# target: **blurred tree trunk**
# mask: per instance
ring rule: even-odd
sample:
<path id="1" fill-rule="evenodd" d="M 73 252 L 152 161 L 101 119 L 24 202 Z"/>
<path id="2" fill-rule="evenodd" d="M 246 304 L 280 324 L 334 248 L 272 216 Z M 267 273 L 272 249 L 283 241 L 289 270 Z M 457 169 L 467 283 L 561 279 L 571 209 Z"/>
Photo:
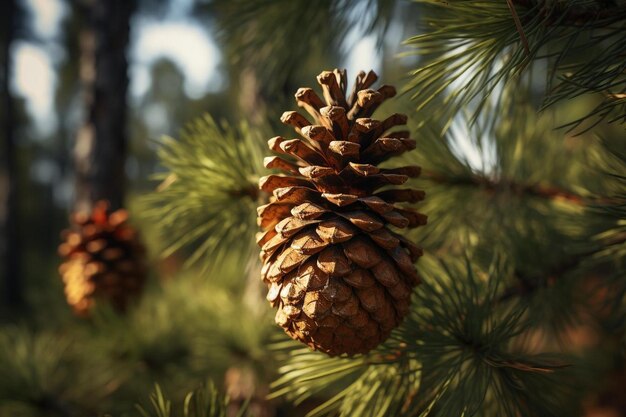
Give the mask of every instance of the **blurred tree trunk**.
<path id="1" fill-rule="evenodd" d="M 79 68 L 80 52 L 80 46 L 79 42 L 82 20 L 83 16 L 78 8 L 74 8 L 64 20 L 61 29 L 66 59 L 58 68 L 57 75 L 57 88 L 55 94 L 55 108 L 59 122 L 56 134 L 57 145 L 55 154 L 55 158 L 60 170 L 63 181 L 73 178 L 71 154 L 72 136 L 78 129 L 77 118 L 68 116 L 72 114 L 75 109 L 81 93 L 81 87 L 77 82 L 80 76 Z"/>
<path id="2" fill-rule="evenodd" d="M 123 205 L 126 178 L 125 173 L 125 163 L 127 152 L 127 102 L 128 74 L 127 48 L 129 41 L 130 19 L 137 6 L 136 0 L 85 0 L 81 2 L 85 25 L 80 35 L 80 75 L 83 86 L 84 102 L 86 111 L 85 122 L 78 132 L 74 153 L 76 175 L 77 176 L 75 210 L 88 210 L 96 200 L 105 199 L 109 201 L 114 210 Z"/>
<path id="3" fill-rule="evenodd" d="M 11 47 L 16 35 L 17 7 L 16 0 L 1 0 L 0 5 L 0 63 L 2 67 L 0 77 L 0 92 L 2 104 L 0 110 L 0 126 L 2 138 L 0 158 L 0 261 L 4 267 L 2 272 L 4 276 L 3 301 L 10 307 L 20 307 L 23 303 L 23 297 L 20 276 L 20 244 L 17 179 L 16 125 L 14 105 L 15 105 L 10 86 L 12 69 L 11 54 Z"/>

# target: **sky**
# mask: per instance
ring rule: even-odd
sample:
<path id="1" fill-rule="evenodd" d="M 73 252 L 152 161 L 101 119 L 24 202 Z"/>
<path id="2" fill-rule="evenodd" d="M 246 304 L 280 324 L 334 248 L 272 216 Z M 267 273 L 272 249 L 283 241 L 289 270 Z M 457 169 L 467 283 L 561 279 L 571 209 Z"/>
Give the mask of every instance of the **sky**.
<path id="1" fill-rule="evenodd" d="M 135 99 L 146 93 L 150 85 L 150 66 L 158 59 L 167 58 L 173 61 L 185 76 L 184 92 L 190 97 L 198 98 L 210 91 L 218 91 L 224 88 L 225 81 L 217 69 L 222 58 L 219 49 L 205 27 L 189 18 L 193 0 L 173 0 L 165 18 L 160 20 L 144 17 L 136 18 L 132 27 L 130 51 L 130 94 Z M 44 136 L 57 128 L 53 109 L 54 93 L 57 81 L 54 67 L 60 64 L 63 50 L 59 42 L 59 25 L 66 14 L 63 3 L 59 0 L 25 0 L 33 15 L 32 29 L 44 41 L 39 44 L 21 41 L 14 45 L 14 72 L 13 87 L 18 95 L 25 98 L 28 112 L 33 117 L 37 131 Z M 354 43 L 344 65 L 351 74 L 365 68 L 380 70 L 380 61 L 375 52 L 376 40 L 374 36 L 366 36 Z"/>

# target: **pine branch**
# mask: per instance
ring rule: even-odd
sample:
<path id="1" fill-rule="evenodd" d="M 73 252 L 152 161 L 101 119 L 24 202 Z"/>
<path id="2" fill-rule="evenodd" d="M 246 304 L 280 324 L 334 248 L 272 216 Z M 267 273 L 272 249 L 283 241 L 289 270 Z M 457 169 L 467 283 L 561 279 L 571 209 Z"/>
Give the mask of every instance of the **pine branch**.
<path id="1" fill-rule="evenodd" d="M 417 108 L 435 119 L 450 120 L 463 109 L 470 110 L 474 123 L 484 111 L 493 92 L 507 86 L 515 87 L 519 90 L 529 90 L 533 84 L 532 73 L 546 74 L 545 82 L 544 107 L 586 94 L 592 94 L 599 98 L 600 104 L 585 116 L 564 126 L 574 129 L 593 117 L 595 121 L 624 122 L 624 100 L 621 95 L 626 91 L 626 77 L 623 57 L 626 52 L 626 6 L 609 2 L 590 3 L 580 0 L 547 3 L 528 0 L 517 0 L 514 13 L 505 2 L 484 2 L 469 0 L 446 3 L 429 0 L 415 0 L 423 6 L 423 33 L 408 39 L 406 43 L 415 49 L 415 53 L 428 59 L 412 72 L 413 78 L 406 88 L 413 92 L 412 98 L 419 104 Z M 520 37 L 525 48 L 518 48 Z"/>
<path id="2" fill-rule="evenodd" d="M 495 192 L 504 191 L 520 196 L 526 195 L 551 200 L 563 200 L 576 205 L 583 205 L 588 204 L 584 197 L 567 190 L 552 186 L 545 186 L 538 184 L 527 184 L 519 183 L 513 180 L 503 179 L 490 179 L 483 176 L 475 175 L 460 177 L 452 177 L 441 173 L 433 172 L 422 172 L 421 177 L 435 183 L 450 186 L 463 186 L 478 187 L 488 192 L 495 193 Z"/>
<path id="3" fill-rule="evenodd" d="M 276 395 L 286 395 L 299 401 L 331 391 L 336 394 L 307 416 L 336 415 L 354 417 L 430 415 L 431 409 L 441 416 L 508 415 L 555 415 L 555 410 L 563 410 L 564 394 L 553 387 L 566 388 L 563 361 L 550 357 L 510 351 L 508 343 L 526 327 L 523 309 L 505 310 L 494 307 L 499 282 L 508 276 L 508 268 L 496 260 L 487 271 L 477 269 L 472 262 L 439 262 L 427 255 L 419 263 L 423 283 L 416 291 L 415 308 L 387 342 L 368 355 L 354 358 L 331 358 L 301 349 L 291 351 L 291 358 L 281 369 L 283 376 L 274 385 Z"/>
<path id="4" fill-rule="evenodd" d="M 568 26 L 566 25 L 581 26 L 585 26 L 591 22 L 598 22 L 597 25 L 606 25 L 626 17 L 626 5 L 622 5 L 612 1 L 593 1 L 591 6 L 586 3 L 571 6 L 563 2 L 552 2 L 549 4 L 544 0 L 537 1 L 533 0 L 510 0 L 516 5 L 536 13 L 539 8 L 539 13 L 543 18 L 544 24 L 548 26 L 557 25 Z"/>
<path id="5" fill-rule="evenodd" d="M 513 298 L 529 296 L 542 288 L 553 285 L 578 268 L 587 261 L 601 254 L 609 253 L 613 250 L 622 247 L 626 250 L 626 227 L 620 224 L 626 217 L 626 195 L 616 194 L 609 198 L 595 198 L 592 203 L 587 206 L 589 210 L 617 220 L 608 230 L 597 235 L 595 240 L 599 243 L 592 248 L 569 257 L 549 268 L 543 273 L 530 276 L 525 275 L 517 270 L 515 276 L 519 283 L 504 289 L 497 302 L 503 302 Z M 611 149 L 610 145 L 605 141 L 603 145 L 606 150 L 604 162 L 616 172 L 621 172 L 626 166 L 626 156 Z M 615 185 L 620 192 L 626 182 L 626 178 L 618 174 L 609 174 L 607 177 L 615 181 Z M 619 259 L 621 255 L 617 254 L 608 261 Z"/>
<path id="6" fill-rule="evenodd" d="M 512 0 L 506 0 L 514 20 L 516 27 L 525 50 L 527 55 L 530 56 L 530 49 L 528 43 L 522 24 L 516 11 Z"/>
<path id="7" fill-rule="evenodd" d="M 498 303 L 506 301 L 513 298 L 529 296 L 547 285 L 552 285 L 569 273 L 575 270 L 588 259 L 612 247 L 626 243 L 626 232 L 618 236 L 615 236 L 601 246 L 584 252 L 579 253 L 566 259 L 549 269 L 546 273 L 539 276 L 527 276 L 517 270 L 514 275 L 518 283 L 504 289 L 497 301 Z"/>
<path id="8" fill-rule="evenodd" d="M 264 93 L 274 102 L 278 94 L 283 94 L 285 87 L 313 58 L 318 69 L 320 59 L 326 59 L 332 62 L 338 62 L 342 60 L 351 45 L 346 45 L 349 33 L 354 29 L 360 34 L 377 34 L 382 37 L 389 27 L 396 0 L 319 0 L 315 1 L 301 0 L 215 0 L 207 6 L 209 14 L 217 17 L 218 35 L 225 44 L 230 63 L 235 65 L 234 69 L 239 71 L 252 68 L 263 82 Z M 375 11 L 371 14 L 362 12 Z"/>
<path id="9" fill-rule="evenodd" d="M 163 139 L 158 154 L 161 161 L 169 171 L 157 177 L 162 181 L 156 191 L 143 197 L 144 216 L 157 225 L 167 246 L 163 252 L 165 256 L 184 249 L 188 251 L 187 265 L 198 263 L 207 268 L 218 263 L 227 253 L 236 253 L 244 259 L 251 254 L 256 230 L 255 209 L 260 199 L 264 198 L 258 189 L 258 180 L 265 171 L 262 164 L 264 141 L 258 129 L 253 131 L 244 125 L 234 129 L 224 123 L 220 125 L 207 115 L 189 124 L 182 133 L 180 140 L 169 138 Z"/>

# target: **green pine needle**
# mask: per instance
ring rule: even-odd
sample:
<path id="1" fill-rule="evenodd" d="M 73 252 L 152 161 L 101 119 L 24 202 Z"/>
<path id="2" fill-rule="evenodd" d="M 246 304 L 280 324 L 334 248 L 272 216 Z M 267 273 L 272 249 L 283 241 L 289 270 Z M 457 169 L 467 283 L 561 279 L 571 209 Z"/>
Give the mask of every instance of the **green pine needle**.
<path id="1" fill-rule="evenodd" d="M 35 417 L 43 415 L 74 415 L 76 410 L 86 410 L 103 401 L 120 386 L 127 376 L 127 372 L 91 350 L 90 345 L 84 342 L 79 343 L 78 338 L 66 333 L 62 334 L 46 331 L 36 333 L 25 328 L 17 327 L 1 327 L 0 332 L 0 416 L 14 416 Z"/>
<path id="2" fill-rule="evenodd" d="M 256 221 L 256 208 L 262 198 L 258 189 L 258 178 L 266 172 L 262 164 L 264 142 L 263 137 L 243 124 L 236 129 L 224 124 L 218 125 L 208 114 L 187 126 L 180 139 L 166 138 L 162 140 L 158 155 L 167 172 L 157 176 L 162 182 L 158 189 L 144 198 L 144 215 L 160 228 L 162 237 L 167 245 L 163 252 L 164 257 L 184 248 L 189 254 L 187 265 L 198 263 L 205 267 L 218 264 L 226 254 L 236 254 L 241 259 L 247 259 L 254 244 L 254 235 L 257 230 Z"/>
<path id="3" fill-rule="evenodd" d="M 228 399 L 221 396 L 218 391 L 213 382 L 210 380 L 201 387 L 187 394 L 184 400 L 182 417 L 227 417 L 228 403 Z M 172 410 L 171 401 L 164 394 L 160 386 L 156 383 L 154 391 L 150 396 L 151 409 L 150 411 L 139 405 L 136 406 L 142 417 L 166 417 L 181 416 L 181 414 L 172 414 Z M 234 417 L 242 417 L 246 416 L 247 402 L 240 409 Z"/>
<path id="4" fill-rule="evenodd" d="M 514 342 L 527 327 L 523 308 L 512 310 L 496 304 L 501 282 L 512 272 L 499 261 L 494 261 L 488 270 L 479 270 L 470 260 L 442 262 L 426 255 L 418 264 L 424 283 L 417 288 L 412 311 L 388 341 L 367 355 L 353 358 L 332 358 L 303 349 L 287 350 L 288 360 L 280 370 L 282 376 L 273 386 L 275 396 L 285 395 L 298 402 L 332 393 L 329 399 L 310 412 L 307 416 L 339 415 L 348 417 L 417 416 L 530 415 L 551 415 L 562 406 L 562 394 L 550 384 L 561 387 L 568 385 L 559 379 L 564 363 L 551 356 L 537 356 L 514 347 Z M 545 391 L 539 395 L 526 389 L 526 382 L 531 386 L 541 386 Z"/>
<path id="5" fill-rule="evenodd" d="M 431 0 L 415 0 L 422 8 L 421 33 L 405 41 L 415 52 L 409 52 L 426 58 L 412 73 L 412 78 L 407 88 L 418 105 L 417 110 L 441 120 L 450 120 L 462 109 L 470 109 L 473 122 L 477 119 L 492 95 L 497 97 L 499 89 L 506 85 L 522 90 L 543 84 L 545 92 L 545 106 L 550 106 L 559 101 L 590 93 L 598 97 L 600 104 L 583 118 L 565 123 L 570 128 L 581 127 L 586 120 L 592 118 L 624 123 L 626 79 L 623 56 L 626 52 L 626 6 L 621 3 L 612 5 L 608 2 L 577 0 L 558 2 L 512 1 L 516 6 L 513 13 L 505 1 L 462 0 L 446 2 Z"/>
<path id="6" fill-rule="evenodd" d="M 389 26 L 396 0 L 315 0 L 215 0 L 209 4 L 209 12 L 217 16 L 218 34 L 226 45 L 226 52 L 229 56 L 229 62 L 239 70 L 252 67 L 264 84 L 260 86 L 273 102 L 297 72 L 309 64 L 319 69 L 319 62 L 310 62 L 311 59 L 330 58 L 330 62 L 337 62 L 344 58 L 351 45 L 346 45 L 345 41 L 351 31 L 356 29 L 358 35 L 383 34 Z"/>

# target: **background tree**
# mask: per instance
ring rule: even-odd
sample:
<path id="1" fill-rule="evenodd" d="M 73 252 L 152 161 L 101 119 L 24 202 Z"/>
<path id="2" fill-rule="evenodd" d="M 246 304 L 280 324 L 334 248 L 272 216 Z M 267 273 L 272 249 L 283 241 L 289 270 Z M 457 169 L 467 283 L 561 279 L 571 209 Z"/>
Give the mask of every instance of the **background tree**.
<path id="1" fill-rule="evenodd" d="M 4 20 L 2 25 L 3 31 L 0 38 L 2 45 L 2 84 L 2 109 L 3 155 L 1 180 L 0 213 L 2 240 L 0 244 L 1 256 L 6 267 L 3 269 L 5 301 L 10 304 L 20 304 L 21 295 L 19 284 L 19 258 L 16 250 L 19 246 L 17 226 L 16 187 L 16 176 L 15 162 L 16 158 L 15 145 L 15 132 L 12 97 L 10 82 L 11 66 L 10 51 L 14 35 L 15 10 L 16 6 L 14 1 L 3 2 L 2 16 Z"/>
<path id="2" fill-rule="evenodd" d="M 17 121 L 16 102 L 12 91 L 11 80 L 13 69 L 13 63 L 11 52 L 18 35 L 19 26 L 24 17 L 15 0 L 11 0 L 2 3 L 0 10 L 2 21 L 0 32 L 0 62 L 3 66 L 0 70 L 0 94 L 2 102 L 0 113 L 0 126 L 2 134 L 2 147 L 0 165 L 0 259 L 3 265 L 2 271 L 3 281 L 2 291 L 4 296 L 2 301 L 11 307 L 20 307 L 23 303 L 23 292 L 21 278 L 21 243 L 18 183 Z"/>
<path id="3" fill-rule="evenodd" d="M 128 73 L 127 51 L 130 29 L 130 19 L 137 5 L 136 1 L 120 1 L 109 2 L 89 1 L 82 3 L 85 26 L 80 35 L 80 72 L 86 109 L 85 122 L 78 132 L 74 153 L 77 183 L 76 188 L 76 209 L 88 209 L 94 201 L 104 199 L 109 201 L 113 209 L 122 207 L 125 187 L 125 166 L 127 151 L 127 103 Z"/>

